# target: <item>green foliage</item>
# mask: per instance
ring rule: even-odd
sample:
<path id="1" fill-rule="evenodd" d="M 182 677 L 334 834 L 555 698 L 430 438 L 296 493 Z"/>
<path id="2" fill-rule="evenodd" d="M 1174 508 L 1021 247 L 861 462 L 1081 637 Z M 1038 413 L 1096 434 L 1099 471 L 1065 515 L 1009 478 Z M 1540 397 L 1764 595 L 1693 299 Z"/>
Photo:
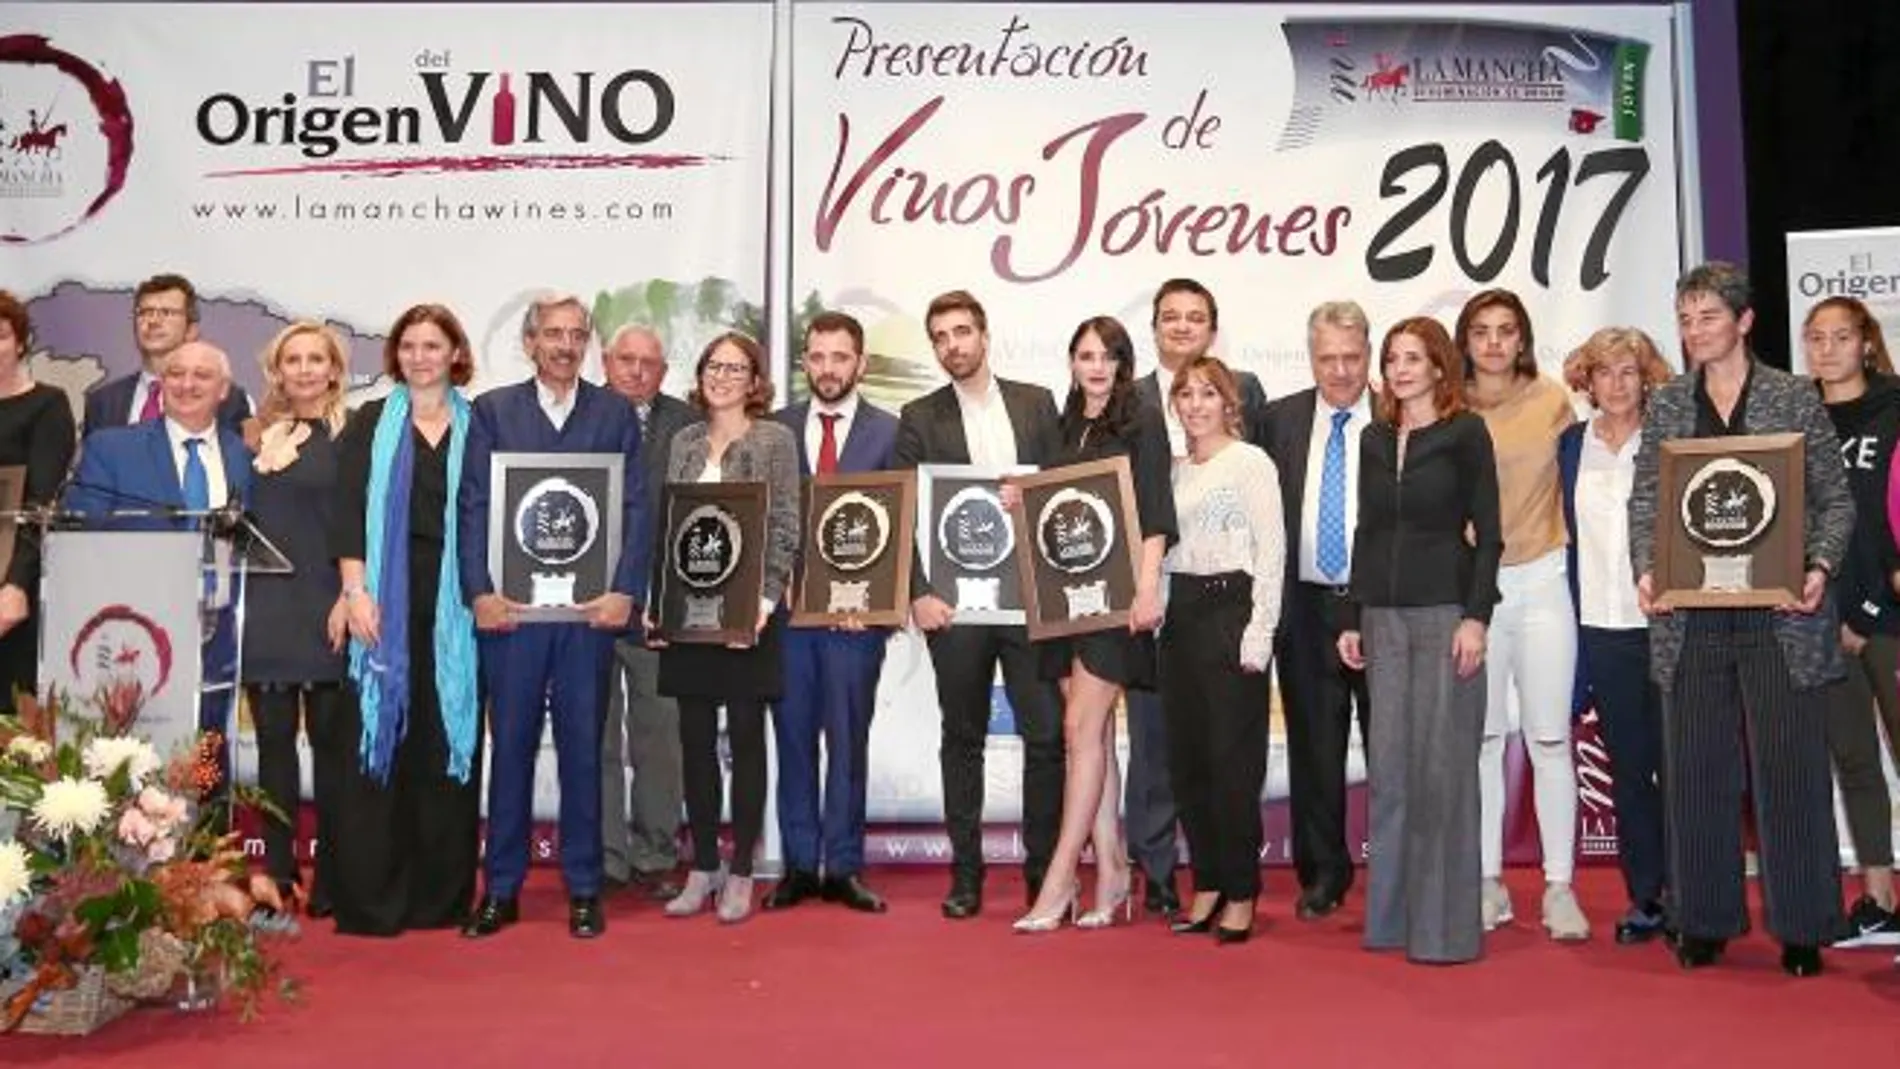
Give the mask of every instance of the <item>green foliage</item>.
<path id="1" fill-rule="evenodd" d="M 148 880 L 132 879 L 124 881 L 114 893 L 84 900 L 74 910 L 74 914 L 87 928 L 93 939 L 95 961 L 111 972 L 125 972 L 137 968 L 140 958 L 140 936 L 143 931 L 159 924 L 161 908 L 160 897 L 155 886 Z"/>

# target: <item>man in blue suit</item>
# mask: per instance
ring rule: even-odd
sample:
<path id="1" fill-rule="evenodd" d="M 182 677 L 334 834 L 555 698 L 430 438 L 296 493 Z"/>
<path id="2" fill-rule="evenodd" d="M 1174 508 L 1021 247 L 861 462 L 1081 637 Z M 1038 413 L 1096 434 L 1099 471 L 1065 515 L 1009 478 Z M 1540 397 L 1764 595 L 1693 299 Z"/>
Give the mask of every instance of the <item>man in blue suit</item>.
<path id="1" fill-rule="evenodd" d="M 218 411 L 231 389 L 228 356 L 210 344 L 189 340 L 169 352 L 161 366 L 163 418 L 108 428 L 85 438 L 77 471 L 64 496 L 64 509 L 87 515 L 95 527 L 154 530 L 194 527 L 200 519 L 164 515 L 167 510 L 199 513 L 232 505 L 241 507 L 249 498 L 252 457 L 239 434 L 218 423 Z M 206 680 L 231 675 L 237 648 L 232 614 L 221 611 L 202 652 Z M 200 695 L 199 726 L 228 733 L 229 690 Z M 112 516 L 116 512 L 143 512 L 142 516 Z"/>
<path id="2" fill-rule="evenodd" d="M 65 495 L 64 508 L 104 520 L 114 511 L 216 509 L 248 499 L 251 455 L 235 430 L 218 424 L 218 413 L 231 388 L 228 356 L 205 342 L 189 341 L 170 351 L 161 364 L 163 417 L 109 428 L 86 438 L 76 473 Z M 113 526 L 163 528 L 180 525 L 181 520 L 147 516 L 110 519 Z"/>
<path id="3" fill-rule="evenodd" d="M 198 341 L 200 311 L 197 293 L 188 279 L 176 274 L 159 274 L 144 281 L 135 289 L 133 315 L 134 341 L 141 357 L 141 370 L 100 385 L 86 393 L 82 435 L 89 436 L 100 430 L 147 422 L 161 415 L 162 369 L 166 356 L 183 344 Z M 250 414 L 250 402 L 243 389 L 232 384 L 218 407 L 218 421 L 234 433 Z"/>
<path id="4" fill-rule="evenodd" d="M 869 731 L 889 630 L 857 628 L 792 628 L 784 635 L 784 691 L 773 716 L 778 764 L 778 817 L 786 874 L 765 901 L 766 909 L 786 909 L 814 896 L 863 912 L 882 913 L 887 903 L 862 882 Z M 795 433 L 803 475 L 892 469 L 898 418 L 864 401 L 856 388 L 865 373 L 864 336 L 860 322 L 847 314 L 827 311 L 816 316 L 807 327 L 802 365 L 813 400 L 783 409 L 776 416 Z M 826 758 L 821 802 L 819 779 L 819 743 L 822 736 Z"/>
<path id="5" fill-rule="evenodd" d="M 607 390 L 580 379 L 579 372 L 591 331 L 588 309 L 571 295 L 538 299 L 523 317 L 522 342 L 537 371 L 533 380 L 485 392 L 473 406 L 460 492 L 458 553 L 462 579 L 480 632 L 481 660 L 490 706 L 491 754 L 484 898 L 462 933 L 470 938 L 490 937 L 519 919 L 518 892 L 526 878 L 535 763 L 545 714 L 552 719 L 560 789 L 559 832 L 562 871 L 570 899 L 569 928 L 574 938 L 594 938 L 605 930 L 601 908 L 602 860 L 600 757 L 607 671 L 615 631 L 625 628 L 636 604 L 644 600 L 647 511 L 639 453 L 640 432 L 632 407 Z M 490 458 L 496 452 L 618 453 L 624 456 L 623 543 L 610 591 L 582 605 L 585 623 L 521 622 L 520 606 L 497 593 L 487 565 L 490 498 Z"/>

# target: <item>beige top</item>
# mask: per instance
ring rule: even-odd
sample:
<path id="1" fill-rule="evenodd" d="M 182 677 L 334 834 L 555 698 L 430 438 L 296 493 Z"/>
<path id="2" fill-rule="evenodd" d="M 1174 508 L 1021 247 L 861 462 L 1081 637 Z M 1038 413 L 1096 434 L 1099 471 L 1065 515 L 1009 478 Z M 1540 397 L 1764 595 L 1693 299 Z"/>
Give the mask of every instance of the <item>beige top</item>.
<path id="1" fill-rule="evenodd" d="M 1492 437 L 1498 468 L 1501 525 L 1505 544 L 1501 564 L 1508 566 L 1529 562 L 1566 546 L 1568 540 L 1563 516 L 1558 459 L 1558 441 L 1564 430 L 1577 420 L 1566 387 L 1545 375 L 1523 382 L 1496 404 L 1486 407 L 1468 394 L 1471 408 L 1483 418 Z"/>

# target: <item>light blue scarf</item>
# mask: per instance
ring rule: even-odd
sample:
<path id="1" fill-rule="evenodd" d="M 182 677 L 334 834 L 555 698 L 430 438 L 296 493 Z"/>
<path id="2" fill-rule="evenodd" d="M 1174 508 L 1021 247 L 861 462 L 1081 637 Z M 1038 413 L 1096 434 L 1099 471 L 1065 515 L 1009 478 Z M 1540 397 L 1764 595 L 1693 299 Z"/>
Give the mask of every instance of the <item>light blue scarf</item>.
<path id="1" fill-rule="evenodd" d="M 366 502 L 366 589 L 379 605 L 381 639 L 374 649 L 352 639 L 348 670 L 359 691 L 362 727 L 359 751 L 364 771 L 379 783 L 388 784 L 397 744 L 406 734 L 411 691 L 409 675 L 409 522 L 414 450 L 409 390 L 400 384 L 388 396 L 375 429 Z M 457 557 L 459 485 L 469 427 L 470 405 L 459 393 L 450 390 L 451 422 L 445 536 L 433 623 L 435 685 L 449 752 L 447 773 L 459 783 L 470 782 L 479 715 L 474 618 L 462 599 Z"/>

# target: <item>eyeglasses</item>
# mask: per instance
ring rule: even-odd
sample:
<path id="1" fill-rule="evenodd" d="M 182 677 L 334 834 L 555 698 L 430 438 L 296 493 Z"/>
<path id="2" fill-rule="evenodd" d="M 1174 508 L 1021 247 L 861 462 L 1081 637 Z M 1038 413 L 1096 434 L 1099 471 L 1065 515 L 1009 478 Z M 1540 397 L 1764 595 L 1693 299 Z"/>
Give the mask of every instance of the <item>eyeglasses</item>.
<path id="1" fill-rule="evenodd" d="M 730 363 L 714 361 L 706 364 L 704 368 L 704 373 L 707 377 L 736 379 L 751 377 L 752 369 L 749 363 Z"/>
<path id="2" fill-rule="evenodd" d="M 177 308 L 148 306 L 137 308 L 134 313 L 134 318 L 139 321 L 156 320 L 162 321 L 184 317 L 188 314 L 185 309 Z"/>

